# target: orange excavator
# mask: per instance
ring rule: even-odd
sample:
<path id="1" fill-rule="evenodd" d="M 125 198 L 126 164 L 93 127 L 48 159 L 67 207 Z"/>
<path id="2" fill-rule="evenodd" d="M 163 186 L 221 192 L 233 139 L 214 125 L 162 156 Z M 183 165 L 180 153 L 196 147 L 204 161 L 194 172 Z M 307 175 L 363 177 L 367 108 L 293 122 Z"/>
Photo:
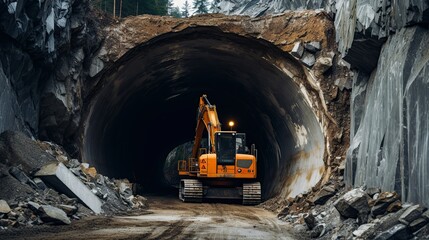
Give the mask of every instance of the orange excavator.
<path id="1" fill-rule="evenodd" d="M 179 175 L 181 179 L 179 193 L 179 198 L 185 202 L 200 202 L 204 199 L 241 199 L 243 204 L 248 205 L 260 204 L 261 200 L 261 183 L 256 181 L 257 173 L 257 151 L 253 143 L 250 152 L 246 145 L 246 137 L 245 133 L 238 133 L 235 131 L 221 131 L 221 125 L 217 115 L 216 106 L 211 104 L 204 94 L 199 101 L 195 139 L 190 159 L 178 161 L 178 167 Z M 205 129 L 207 132 L 208 148 L 201 148 L 201 144 Z"/>

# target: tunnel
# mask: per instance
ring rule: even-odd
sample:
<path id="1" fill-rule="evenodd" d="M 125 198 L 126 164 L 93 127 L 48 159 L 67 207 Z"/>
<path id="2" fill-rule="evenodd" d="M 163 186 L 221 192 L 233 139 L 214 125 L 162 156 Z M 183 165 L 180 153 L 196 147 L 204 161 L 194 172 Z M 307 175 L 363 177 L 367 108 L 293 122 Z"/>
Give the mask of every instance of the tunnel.
<path id="1" fill-rule="evenodd" d="M 268 199 L 279 194 L 289 197 L 293 197 L 310 189 L 320 180 L 324 170 L 325 139 L 321 125 L 310 103 L 311 99 L 300 81 L 305 83 L 305 76 L 302 65 L 291 56 L 265 40 L 224 32 L 214 27 L 191 27 L 179 32 L 171 32 L 158 36 L 131 49 L 107 70 L 99 74 L 99 81 L 85 101 L 87 109 L 83 116 L 81 153 L 83 160 L 96 167 L 99 172 L 115 178 L 127 178 L 131 181 L 140 183 L 143 189 L 154 192 L 168 189 L 165 173 L 165 162 L 168 154 L 178 146 L 194 139 L 198 101 L 201 94 L 206 94 L 212 104 L 216 105 L 219 117 L 224 129 L 228 131 L 227 122 L 231 120 L 236 122 L 235 131 L 246 133 L 248 145 L 254 143 L 258 150 L 258 179 L 261 183 L 263 198 Z"/>

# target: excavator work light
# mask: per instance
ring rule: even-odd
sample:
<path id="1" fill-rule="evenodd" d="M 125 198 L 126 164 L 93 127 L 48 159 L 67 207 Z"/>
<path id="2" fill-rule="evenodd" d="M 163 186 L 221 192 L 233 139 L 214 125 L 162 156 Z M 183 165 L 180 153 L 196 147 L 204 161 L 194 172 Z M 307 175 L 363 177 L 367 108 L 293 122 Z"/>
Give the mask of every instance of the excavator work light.
<path id="1" fill-rule="evenodd" d="M 232 132 L 232 127 L 236 124 L 232 121 L 228 121 L 230 122 L 228 124 Z"/>

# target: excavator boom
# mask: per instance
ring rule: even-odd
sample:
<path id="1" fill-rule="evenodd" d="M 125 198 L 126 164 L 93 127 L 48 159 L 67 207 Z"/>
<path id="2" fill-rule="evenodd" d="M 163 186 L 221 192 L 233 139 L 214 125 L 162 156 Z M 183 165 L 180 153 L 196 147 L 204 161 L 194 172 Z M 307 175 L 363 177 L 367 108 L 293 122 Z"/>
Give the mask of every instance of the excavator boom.
<path id="1" fill-rule="evenodd" d="M 215 133 L 221 130 L 221 126 L 218 117 L 215 105 L 211 105 L 206 95 L 202 95 L 204 96 L 200 97 L 198 110 L 197 117 L 197 122 L 195 139 L 193 148 L 191 158 L 197 158 L 198 150 L 200 146 L 204 130 L 207 129 L 209 142 L 208 152 L 215 153 Z"/>

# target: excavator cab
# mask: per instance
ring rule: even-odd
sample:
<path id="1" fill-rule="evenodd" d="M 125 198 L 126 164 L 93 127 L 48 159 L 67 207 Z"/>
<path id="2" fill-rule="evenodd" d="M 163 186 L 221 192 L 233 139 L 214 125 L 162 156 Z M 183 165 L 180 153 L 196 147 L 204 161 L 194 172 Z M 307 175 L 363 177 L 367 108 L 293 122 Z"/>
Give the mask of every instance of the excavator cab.
<path id="1" fill-rule="evenodd" d="M 236 134 L 235 132 L 218 132 L 214 135 L 216 136 L 215 140 L 216 144 L 216 161 L 218 165 L 234 165 L 236 160 L 236 154 L 237 150 L 236 143 L 237 145 Z"/>

